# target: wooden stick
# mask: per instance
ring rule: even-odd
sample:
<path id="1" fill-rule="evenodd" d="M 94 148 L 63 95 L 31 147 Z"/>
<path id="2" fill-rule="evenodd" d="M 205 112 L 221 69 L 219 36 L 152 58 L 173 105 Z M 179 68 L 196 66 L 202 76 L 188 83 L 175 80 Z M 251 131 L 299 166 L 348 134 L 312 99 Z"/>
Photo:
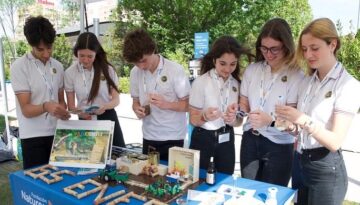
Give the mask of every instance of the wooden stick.
<path id="1" fill-rule="evenodd" d="M 104 184 L 102 187 L 102 189 L 94 200 L 94 203 L 100 199 L 102 198 L 108 187 L 108 184 Z"/>
<path id="2" fill-rule="evenodd" d="M 73 190 L 68 188 L 64 188 L 64 192 L 70 195 L 74 195 L 72 196 L 77 197 L 78 193 L 77 192 Z"/>
<path id="3" fill-rule="evenodd" d="M 89 195 L 97 192 L 101 190 L 102 188 L 102 186 L 98 186 L 100 187 L 97 187 L 93 189 L 83 193 L 79 194 L 78 194 L 77 198 L 80 199 Z"/>
<path id="4" fill-rule="evenodd" d="M 143 204 L 145 205 L 167 205 L 167 204 L 157 200 L 153 199 L 145 203 Z"/>
<path id="5" fill-rule="evenodd" d="M 94 204 L 100 204 L 112 198 L 114 198 L 123 194 L 127 191 L 123 190 L 120 190 L 120 191 L 115 192 L 103 198 L 99 198 L 97 201 L 95 198 Z"/>

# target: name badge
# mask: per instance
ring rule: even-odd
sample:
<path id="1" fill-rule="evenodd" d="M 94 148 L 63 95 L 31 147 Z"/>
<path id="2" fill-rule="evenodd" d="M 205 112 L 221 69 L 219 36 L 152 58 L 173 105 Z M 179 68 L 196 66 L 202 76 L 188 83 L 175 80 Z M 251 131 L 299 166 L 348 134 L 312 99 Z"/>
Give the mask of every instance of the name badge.
<path id="1" fill-rule="evenodd" d="M 219 145 L 221 143 L 228 142 L 230 139 L 230 133 L 228 132 L 224 133 L 219 134 L 218 141 Z"/>

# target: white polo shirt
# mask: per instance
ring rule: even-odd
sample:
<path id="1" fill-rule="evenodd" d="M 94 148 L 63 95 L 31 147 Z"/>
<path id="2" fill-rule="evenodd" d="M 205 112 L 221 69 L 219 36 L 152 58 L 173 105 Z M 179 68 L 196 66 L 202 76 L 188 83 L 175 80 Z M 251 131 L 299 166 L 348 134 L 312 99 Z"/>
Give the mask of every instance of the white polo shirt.
<path id="1" fill-rule="evenodd" d="M 360 83 L 348 73 L 341 63 L 337 62 L 321 82 L 316 74 L 305 79 L 300 90 L 300 95 L 298 105 L 298 109 L 310 116 L 317 126 L 323 126 L 327 129 L 331 129 L 332 125 L 332 120 L 334 113 L 342 113 L 351 115 L 355 115 L 359 109 L 360 105 Z M 314 149 L 312 148 L 323 147 L 316 139 L 308 135 L 304 129 L 300 136 L 300 142 L 299 144 L 301 149 Z M 306 96 L 308 100 L 304 100 Z"/>
<path id="2" fill-rule="evenodd" d="M 140 104 L 143 106 L 148 104 L 148 93 L 157 93 L 162 95 L 168 102 L 175 102 L 181 99 L 186 99 L 189 95 L 190 85 L 188 76 L 186 75 L 182 66 L 176 63 L 164 58 L 160 54 L 160 61 L 156 70 L 152 73 L 149 71 L 140 69 L 136 66 L 131 70 L 130 77 L 130 90 L 132 98 L 139 100 Z M 176 140 L 181 140 L 185 138 L 187 130 L 186 112 L 178 112 L 170 110 L 164 110 L 150 104 L 151 110 L 151 114 L 143 119 L 143 125 L 142 127 L 144 139 L 157 141 Z"/>
<path id="3" fill-rule="evenodd" d="M 94 76 L 94 68 L 88 69 L 83 69 L 78 62 L 73 63 L 65 72 L 65 92 L 75 92 L 76 97 L 77 101 L 77 107 L 90 106 L 87 102 L 88 97 L 92 84 Z M 92 104 L 100 106 L 111 101 L 112 97 L 108 90 L 108 86 L 105 77 L 101 74 L 99 89 L 98 94 L 95 98 Z M 110 65 L 108 68 L 110 78 L 112 79 L 114 83 L 118 86 L 118 77 L 114 69 Z"/>
<path id="4" fill-rule="evenodd" d="M 250 111 L 261 109 L 261 83 L 264 74 L 263 91 L 269 94 L 265 95 L 265 102 L 263 105 L 262 110 L 270 115 L 275 116 L 275 106 L 279 100 L 280 95 L 284 104 L 296 104 L 298 100 L 298 91 L 300 83 L 304 78 L 304 73 L 300 70 L 291 70 L 287 68 L 284 68 L 275 73 L 271 73 L 271 67 L 264 61 L 261 62 L 253 63 L 246 68 L 241 85 L 241 95 L 247 97 L 249 102 Z M 274 127 L 270 127 L 264 126 L 264 127 L 257 129 L 262 135 L 277 144 L 287 144 L 292 143 L 296 140 L 293 136 L 286 132 L 282 132 Z M 252 128 L 248 120 L 244 125 L 244 132 Z"/>
<path id="5" fill-rule="evenodd" d="M 234 103 L 238 103 L 239 99 L 240 87 L 240 83 L 230 75 L 228 79 L 224 82 L 223 78 L 219 77 L 214 68 L 206 73 L 195 79 L 191 87 L 189 103 L 191 107 L 196 109 L 200 111 L 204 110 L 210 107 L 215 107 L 224 113 L 229 105 Z M 208 130 L 216 130 L 224 126 L 225 126 L 224 120 L 222 118 L 218 118 L 217 120 L 205 122 L 201 127 Z"/>
<path id="6" fill-rule="evenodd" d="M 30 52 L 15 61 L 11 66 L 10 73 L 11 71 L 11 83 L 15 94 L 24 93 L 31 93 L 30 104 L 37 105 L 41 104 L 47 101 L 53 101 L 58 102 L 58 95 L 59 89 L 63 88 L 63 84 L 64 70 L 62 64 L 56 60 L 52 58 L 44 65 L 41 61 L 35 58 Z M 54 135 L 57 119 L 49 114 L 47 115 L 44 113 L 38 116 L 30 118 L 26 118 L 22 113 L 18 100 L 16 98 L 16 111 L 19 124 L 19 134 L 21 139 Z"/>

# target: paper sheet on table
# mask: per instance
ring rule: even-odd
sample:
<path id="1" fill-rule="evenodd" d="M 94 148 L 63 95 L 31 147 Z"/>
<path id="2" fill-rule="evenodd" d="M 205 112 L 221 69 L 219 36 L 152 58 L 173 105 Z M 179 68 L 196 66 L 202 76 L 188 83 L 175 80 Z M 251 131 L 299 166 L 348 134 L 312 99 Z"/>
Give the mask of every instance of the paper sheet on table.
<path id="1" fill-rule="evenodd" d="M 218 193 L 210 192 L 206 192 L 194 190 L 190 190 L 189 188 L 187 195 L 187 200 L 198 201 L 202 202 L 199 204 L 202 205 L 214 205 L 223 203 L 224 201 L 225 200 L 223 195 Z"/>
<path id="2" fill-rule="evenodd" d="M 232 195 L 230 196 L 241 197 L 241 196 L 248 197 L 253 197 L 256 192 L 256 190 L 247 189 L 241 188 L 236 187 L 224 184 L 222 184 L 217 191 L 217 193 L 221 194 Z"/>

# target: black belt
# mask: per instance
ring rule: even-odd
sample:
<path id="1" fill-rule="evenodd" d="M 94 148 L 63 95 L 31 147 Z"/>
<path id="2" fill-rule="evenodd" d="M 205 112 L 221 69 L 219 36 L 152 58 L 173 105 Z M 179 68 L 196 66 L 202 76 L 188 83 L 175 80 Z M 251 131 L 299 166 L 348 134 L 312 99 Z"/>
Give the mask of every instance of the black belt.
<path id="1" fill-rule="evenodd" d="M 302 157 L 306 157 L 310 159 L 312 161 L 316 161 L 321 159 L 328 155 L 330 152 L 331 151 L 324 147 L 318 147 L 320 148 L 307 149 L 303 149 L 302 152 Z"/>

